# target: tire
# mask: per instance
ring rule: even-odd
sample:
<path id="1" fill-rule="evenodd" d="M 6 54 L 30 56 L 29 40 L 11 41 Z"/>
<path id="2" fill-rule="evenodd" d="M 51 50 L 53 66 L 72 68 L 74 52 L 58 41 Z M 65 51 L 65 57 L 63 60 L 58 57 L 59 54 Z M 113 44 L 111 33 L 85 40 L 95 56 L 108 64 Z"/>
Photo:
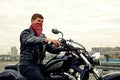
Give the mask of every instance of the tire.
<path id="1" fill-rule="evenodd" d="M 120 72 L 113 72 L 115 73 L 111 73 L 104 76 L 104 79 L 107 80 L 119 80 L 120 78 Z"/>

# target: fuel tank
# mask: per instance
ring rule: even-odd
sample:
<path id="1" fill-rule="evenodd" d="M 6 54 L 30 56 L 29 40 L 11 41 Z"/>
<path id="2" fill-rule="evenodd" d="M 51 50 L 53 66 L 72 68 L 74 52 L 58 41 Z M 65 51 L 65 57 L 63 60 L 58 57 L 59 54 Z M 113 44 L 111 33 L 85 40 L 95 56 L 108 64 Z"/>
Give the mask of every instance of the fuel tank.
<path id="1" fill-rule="evenodd" d="M 54 57 L 49 61 L 45 64 L 45 70 L 44 71 L 46 72 L 57 71 L 61 69 L 64 64 L 64 63 L 68 58 L 68 56 L 65 56 L 65 53 L 60 53 L 60 54 Z"/>

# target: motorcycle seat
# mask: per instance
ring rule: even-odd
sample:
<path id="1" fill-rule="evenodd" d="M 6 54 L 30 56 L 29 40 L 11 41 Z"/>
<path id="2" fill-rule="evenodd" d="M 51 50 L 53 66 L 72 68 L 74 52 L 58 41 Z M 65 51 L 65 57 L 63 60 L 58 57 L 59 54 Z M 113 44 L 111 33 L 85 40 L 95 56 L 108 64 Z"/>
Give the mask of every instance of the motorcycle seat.
<path id="1" fill-rule="evenodd" d="M 10 65 L 5 66 L 4 70 L 5 69 L 10 69 L 17 70 L 18 68 L 18 64 L 14 64 Z"/>

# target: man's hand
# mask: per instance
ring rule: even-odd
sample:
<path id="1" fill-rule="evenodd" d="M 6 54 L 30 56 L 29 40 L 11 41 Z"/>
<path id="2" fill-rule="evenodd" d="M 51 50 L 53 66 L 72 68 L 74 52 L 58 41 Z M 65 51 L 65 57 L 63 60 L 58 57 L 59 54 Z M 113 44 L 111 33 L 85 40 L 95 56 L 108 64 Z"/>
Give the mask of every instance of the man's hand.
<path id="1" fill-rule="evenodd" d="M 54 44 L 54 46 L 58 47 L 59 46 L 62 44 L 60 42 L 56 40 L 50 39 L 46 38 L 48 39 L 45 39 L 45 43 L 46 41 L 47 43 L 50 42 Z"/>

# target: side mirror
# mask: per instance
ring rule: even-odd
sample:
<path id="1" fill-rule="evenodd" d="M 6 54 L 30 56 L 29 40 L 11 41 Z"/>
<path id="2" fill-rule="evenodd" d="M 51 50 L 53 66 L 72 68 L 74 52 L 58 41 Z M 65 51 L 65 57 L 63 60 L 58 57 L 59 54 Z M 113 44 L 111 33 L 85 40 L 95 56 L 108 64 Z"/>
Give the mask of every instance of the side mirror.
<path id="1" fill-rule="evenodd" d="M 52 33 L 57 34 L 61 32 L 56 29 L 52 29 Z"/>
<path id="2" fill-rule="evenodd" d="M 97 52 L 93 54 L 90 56 L 96 59 L 100 59 L 100 52 Z"/>
<path id="3" fill-rule="evenodd" d="M 63 39 L 63 33 L 60 31 L 56 29 L 52 29 L 52 33 L 57 34 L 61 33 Z"/>

